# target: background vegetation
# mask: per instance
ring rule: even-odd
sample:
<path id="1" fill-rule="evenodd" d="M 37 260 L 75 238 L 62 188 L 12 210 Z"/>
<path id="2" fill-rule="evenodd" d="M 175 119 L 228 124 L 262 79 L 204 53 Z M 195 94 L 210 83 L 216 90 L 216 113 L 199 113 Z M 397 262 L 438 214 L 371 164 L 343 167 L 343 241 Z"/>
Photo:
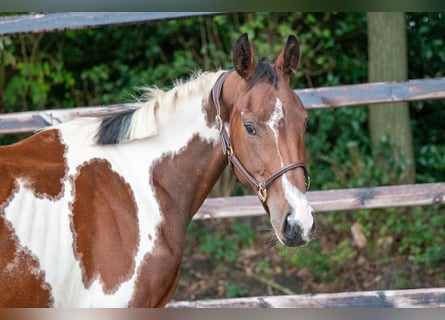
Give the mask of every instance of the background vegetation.
<path id="1" fill-rule="evenodd" d="M 273 60 L 283 45 L 288 34 L 296 34 L 301 44 L 301 66 L 292 82 L 294 88 L 316 87 L 367 82 L 367 22 L 365 13 L 245 13 L 125 26 L 114 26 L 97 29 L 8 36 L 0 37 L 0 113 L 30 110 L 109 104 L 132 101 L 140 86 L 151 85 L 170 87 L 174 79 L 189 77 L 193 71 L 231 67 L 231 49 L 233 41 L 243 32 L 247 32 L 255 47 L 257 56 Z M 322 231 L 311 245 L 298 250 L 277 250 L 285 264 L 311 269 L 314 280 L 324 282 L 349 281 L 351 267 L 364 259 L 385 267 L 401 261 L 425 268 L 440 268 L 445 262 L 445 215 L 443 206 L 355 211 L 318 215 Z M 310 124 L 307 136 L 307 160 L 312 176 L 312 189 L 316 190 L 396 184 L 404 164 L 404 159 L 394 159 L 390 150 L 392 142 L 383 135 L 380 147 L 372 148 L 368 130 L 368 109 L 364 106 L 310 111 Z M 416 179 L 417 183 L 445 181 L 445 110 L 443 101 L 423 101 L 410 104 L 411 121 L 416 165 Z M 445 15 L 441 13 L 406 13 L 407 22 L 409 78 L 443 77 L 445 58 Z M 255 247 L 255 235 L 244 221 L 227 220 L 223 231 L 213 224 L 195 223 L 191 224 L 189 245 L 223 263 L 229 263 L 238 257 L 240 251 Z M 230 172 L 226 172 L 211 195 L 243 194 L 248 192 L 236 182 Z M 377 153 L 386 154 L 388 161 L 388 170 L 383 172 L 374 165 L 373 156 Z M 414 287 L 409 274 L 398 274 L 393 287 Z M 351 234 L 351 226 L 366 237 L 366 247 L 358 246 Z M 224 286 L 231 296 L 249 294 L 231 282 Z M 11 143 L 25 136 L 0 135 L 0 144 Z M 262 261 L 262 271 L 267 272 L 269 263 Z M 445 278 L 443 267 L 438 277 Z M 322 239 L 330 239 L 329 245 Z"/>

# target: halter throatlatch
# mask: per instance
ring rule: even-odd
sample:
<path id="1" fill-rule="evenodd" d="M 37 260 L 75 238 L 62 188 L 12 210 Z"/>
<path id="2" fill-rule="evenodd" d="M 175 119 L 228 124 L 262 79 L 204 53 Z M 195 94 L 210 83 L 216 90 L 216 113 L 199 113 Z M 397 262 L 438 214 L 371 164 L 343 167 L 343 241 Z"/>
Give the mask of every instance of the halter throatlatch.
<path id="1" fill-rule="evenodd" d="M 302 168 L 304 172 L 306 190 L 309 190 L 310 186 L 310 177 L 304 162 L 294 162 L 286 165 L 274 173 L 261 183 L 256 180 L 244 166 L 234 152 L 230 138 L 223 121 L 221 117 L 221 107 L 219 99 L 221 94 L 223 85 L 227 77 L 234 70 L 231 70 L 224 73 L 216 82 L 212 89 L 212 97 L 216 110 L 215 122 L 220 135 L 223 148 L 223 152 L 227 155 L 229 163 L 233 166 L 237 168 L 242 175 L 249 183 L 256 192 L 257 195 L 264 205 L 267 199 L 267 189 L 273 181 L 290 170 L 298 168 Z"/>

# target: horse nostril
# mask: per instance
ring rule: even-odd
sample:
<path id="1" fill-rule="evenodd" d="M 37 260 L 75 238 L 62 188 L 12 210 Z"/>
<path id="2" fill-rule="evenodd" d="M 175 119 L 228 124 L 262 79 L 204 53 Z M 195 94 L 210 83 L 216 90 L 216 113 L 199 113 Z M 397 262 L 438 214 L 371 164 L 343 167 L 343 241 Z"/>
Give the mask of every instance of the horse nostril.
<path id="1" fill-rule="evenodd" d="M 291 232 L 291 227 L 289 223 L 288 219 L 291 213 L 287 213 L 289 214 L 286 214 L 283 224 L 283 233 L 286 237 L 287 239 Z"/>
<path id="2" fill-rule="evenodd" d="M 285 238 L 284 244 L 288 246 L 298 246 L 306 244 L 309 242 L 309 237 L 305 237 L 303 233 L 303 228 L 301 222 L 291 216 L 291 213 L 288 213 L 284 219 L 283 228 L 283 234 Z"/>
<path id="3" fill-rule="evenodd" d="M 286 237 L 286 238 L 291 239 L 295 238 L 297 235 L 302 233 L 302 229 L 299 222 L 295 219 L 291 217 L 291 213 L 288 213 L 284 219 L 283 232 Z"/>

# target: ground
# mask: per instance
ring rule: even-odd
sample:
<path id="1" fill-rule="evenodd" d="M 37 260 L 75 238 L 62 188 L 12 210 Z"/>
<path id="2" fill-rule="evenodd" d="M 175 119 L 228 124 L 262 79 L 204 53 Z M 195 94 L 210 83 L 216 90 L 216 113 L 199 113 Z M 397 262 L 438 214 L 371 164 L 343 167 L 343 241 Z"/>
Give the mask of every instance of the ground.
<path id="1" fill-rule="evenodd" d="M 202 236 L 202 229 L 194 229 L 189 235 L 186 241 L 179 285 L 173 300 L 175 301 L 272 295 L 322 293 L 349 291 L 384 290 L 410 288 L 445 287 L 445 272 L 443 266 L 425 267 L 413 263 L 409 257 L 392 257 L 379 259 L 380 252 L 372 254 L 365 248 L 358 248 L 351 257 L 344 259 L 344 265 L 334 266 L 335 272 L 331 273 L 318 270 L 320 262 L 315 260 L 298 265 L 291 258 L 297 251 L 288 250 L 274 243 L 267 220 L 263 218 L 251 218 L 243 220 L 254 233 L 254 238 L 250 245 L 238 252 L 236 257 L 229 258 L 219 255 L 215 252 L 206 255 L 203 241 L 208 238 Z M 229 244 L 235 240 L 229 237 L 231 223 L 224 220 L 198 221 L 199 226 L 208 232 L 209 243 L 216 245 L 226 240 Z M 322 230 L 314 241 L 320 246 L 322 252 L 329 252 L 340 243 L 338 234 L 331 232 L 329 226 L 320 226 Z"/>

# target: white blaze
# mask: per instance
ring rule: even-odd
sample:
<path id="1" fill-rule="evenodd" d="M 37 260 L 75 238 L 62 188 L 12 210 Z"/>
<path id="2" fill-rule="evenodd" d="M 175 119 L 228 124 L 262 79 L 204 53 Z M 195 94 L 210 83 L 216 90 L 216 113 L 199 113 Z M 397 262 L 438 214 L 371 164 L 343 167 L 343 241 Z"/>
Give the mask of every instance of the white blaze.
<path id="1" fill-rule="evenodd" d="M 298 225 L 299 225 L 303 232 L 301 236 L 303 240 L 309 241 L 309 235 L 314 222 L 313 214 L 313 210 L 307 199 L 307 197 L 287 179 L 286 175 L 282 175 L 282 185 L 285 197 L 292 209 L 291 214 L 287 218 L 288 222 L 293 221 Z"/>
<path id="2" fill-rule="evenodd" d="M 266 123 L 273 132 L 274 134 L 276 151 L 280 159 L 281 166 L 283 166 L 284 165 L 283 160 L 278 147 L 278 129 L 280 121 L 284 118 L 284 112 L 283 114 L 282 103 L 281 101 L 277 96 L 274 110 L 270 117 L 270 118 Z"/>
<path id="3" fill-rule="evenodd" d="M 298 225 L 299 225 L 303 232 L 302 236 L 303 240 L 309 240 L 309 234 L 314 223 L 313 214 L 312 216 L 313 210 L 309 203 L 305 194 L 304 194 L 286 178 L 286 173 L 281 176 L 282 182 L 282 186 L 285 197 L 292 209 L 291 213 L 287 219 L 292 220 Z M 281 100 L 277 97 L 276 99 L 275 108 L 266 124 L 274 133 L 276 150 L 282 167 L 284 166 L 283 159 L 279 149 L 278 140 L 278 131 L 280 123 L 284 118 L 284 115 Z"/>

